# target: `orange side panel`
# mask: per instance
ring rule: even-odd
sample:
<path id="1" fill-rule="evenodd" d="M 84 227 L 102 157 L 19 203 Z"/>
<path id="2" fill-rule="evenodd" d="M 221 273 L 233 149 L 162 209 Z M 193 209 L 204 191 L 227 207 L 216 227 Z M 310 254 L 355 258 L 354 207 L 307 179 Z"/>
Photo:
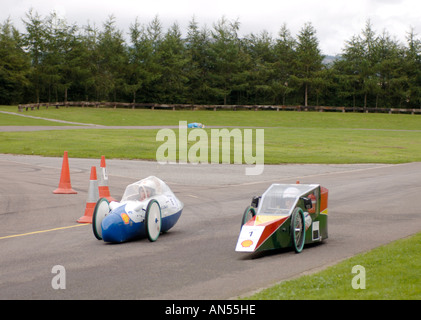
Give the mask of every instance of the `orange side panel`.
<path id="1" fill-rule="evenodd" d="M 328 208 L 328 190 L 327 188 L 321 187 L 321 196 L 320 209 L 320 213 Z"/>

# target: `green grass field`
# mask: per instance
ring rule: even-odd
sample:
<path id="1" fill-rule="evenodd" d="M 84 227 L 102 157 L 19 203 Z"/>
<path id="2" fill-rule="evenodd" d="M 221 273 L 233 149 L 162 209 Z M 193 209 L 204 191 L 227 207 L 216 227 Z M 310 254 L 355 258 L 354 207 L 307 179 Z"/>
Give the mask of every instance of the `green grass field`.
<path id="1" fill-rule="evenodd" d="M 67 125 L 67 124 L 45 120 L 31 118 L 20 116 L 18 116 L 10 114 L 0 113 L 0 126 L 54 126 Z M 9 111 L 10 108 L 0 107 L 0 111 Z M 36 114 L 32 114 L 32 116 L 36 116 Z M 14 113 L 17 110 L 13 110 Z M 12 111 L 11 109 L 10 112 Z"/>
<path id="2" fill-rule="evenodd" d="M 405 239 L 399 240 L 366 253 L 360 254 L 312 275 L 307 275 L 281 283 L 245 298 L 255 300 L 373 300 L 421 300 L 421 232 L 413 236 Z M 360 279 L 363 275 L 360 270 L 352 272 L 354 266 L 362 266 L 365 270 L 365 282 Z M 358 277 L 354 280 L 357 285 L 357 290 L 352 286 L 353 277 Z M 364 283 L 365 289 L 358 288 Z"/>
<path id="3" fill-rule="evenodd" d="M 49 109 L 23 112 L 21 114 L 89 124 L 131 126 L 157 125 L 177 126 L 179 121 L 200 122 L 208 126 L 230 126 L 262 127 L 265 131 L 265 164 L 296 163 L 399 163 L 421 161 L 421 116 L 407 115 L 300 112 L 250 111 L 174 111 L 78 108 Z M 287 281 L 247 298 L 250 299 L 421 299 L 421 233 L 414 236 L 354 257 L 318 273 Z M 98 158 L 102 154 L 108 158 L 156 160 L 156 149 L 163 143 L 155 141 L 158 130 L 110 129 L 75 129 L 65 130 L 22 132 L 0 132 L 0 153 L 31 154 L 61 157 L 66 149 L 72 157 Z M 0 126 L 54 126 L 66 124 L 0 113 Z M 351 271 L 354 265 L 363 265 L 366 271 L 366 290 L 353 290 L 351 283 L 354 276 Z M 0 106 L 0 111 L 17 112 L 17 107 Z M 209 136 L 212 129 L 205 129 Z"/>
<path id="4" fill-rule="evenodd" d="M 146 125 L 178 125 L 178 121 L 199 122 L 209 126 L 238 126 L 304 128 L 339 129 L 345 128 L 354 129 L 414 130 L 421 130 L 421 117 L 407 114 L 373 114 L 326 112 L 264 111 L 178 111 L 135 109 L 86 108 L 74 107 L 56 109 L 51 107 L 47 109 L 41 106 L 40 110 L 24 111 L 18 114 L 76 122 L 106 125 L 139 126 Z M 18 113 L 16 106 L 0 106 L 0 111 L 6 111 Z M 0 114 L 0 125 L 12 125 L 2 119 L 5 114 Z M 51 125 L 57 125 L 54 121 Z"/>
<path id="5" fill-rule="evenodd" d="M 176 111 L 86 108 L 52 108 L 39 110 L 22 112 L 22 114 L 90 124 L 136 126 L 148 125 L 177 126 L 179 121 L 200 122 L 208 126 L 230 126 L 263 127 L 265 131 L 265 155 L 264 159 L 266 164 L 294 163 L 398 163 L 421 161 L 421 117 L 414 115 L 407 115 L 301 112 L 249 111 Z M 32 154 L 50 156 L 61 156 L 66 149 L 74 157 L 92 157 L 103 154 L 108 158 L 156 160 L 156 149 L 163 143 L 155 141 L 158 130 L 128 130 L 76 129 L 78 130 L 26 132 L 1 132 L 0 152 L 16 154 Z M 29 118 L 0 114 L 0 125 L 60 125 L 59 123 Z M 17 112 L 17 107 L 0 107 L 0 110 Z M 206 129 L 209 137 L 212 129 Z M 195 143 L 190 141 L 189 147 Z"/>

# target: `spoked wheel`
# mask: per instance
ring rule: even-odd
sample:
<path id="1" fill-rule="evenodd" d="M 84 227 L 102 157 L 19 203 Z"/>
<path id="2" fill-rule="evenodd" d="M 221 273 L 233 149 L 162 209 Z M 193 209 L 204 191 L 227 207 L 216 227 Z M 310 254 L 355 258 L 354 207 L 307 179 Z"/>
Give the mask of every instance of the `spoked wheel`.
<path id="1" fill-rule="evenodd" d="M 110 211 L 109 202 L 106 198 L 102 198 L 98 200 L 94 209 L 93 216 L 92 220 L 93 232 L 95 236 L 98 240 L 102 240 L 102 228 L 101 224 L 104 218 L 108 215 Z"/>
<path id="2" fill-rule="evenodd" d="M 145 223 L 146 231 L 149 241 L 153 242 L 157 240 L 160 234 L 161 230 L 161 225 L 162 221 L 161 214 L 161 210 L 159 204 L 156 200 L 151 200 L 148 204 L 146 210 L 145 219 Z"/>
<path id="3" fill-rule="evenodd" d="M 241 227 L 250 220 L 256 215 L 255 208 L 254 208 L 251 206 L 250 206 L 245 209 L 242 219 L 242 222 Z"/>
<path id="4" fill-rule="evenodd" d="M 305 219 L 303 211 L 301 208 L 296 208 L 293 212 L 291 218 L 291 232 L 292 242 L 294 249 L 296 253 L 300 253 L 303 249 L 305 241 Z"/>

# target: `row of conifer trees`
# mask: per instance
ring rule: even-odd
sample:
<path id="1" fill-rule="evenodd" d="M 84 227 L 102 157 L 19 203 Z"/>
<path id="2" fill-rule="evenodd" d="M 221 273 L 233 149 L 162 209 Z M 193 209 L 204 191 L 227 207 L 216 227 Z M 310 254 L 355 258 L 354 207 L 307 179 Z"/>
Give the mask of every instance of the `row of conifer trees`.
<path id="1" fill-rule="evenodd" d="M 369 21 L 361 32 L 350 39 L 345 39 L 342 51 L 335 59 L 327 60 L 320 49 L 316 30 L 311 23 L 306 23 L 296 35 L 292 35 L 286 24 L 281 25 L 278 34 L 274 36 L 263 30 L 240 37 L 240 22 L 229 20 L 223 17 L 210 27 L 201 26 L 192 18 L 186 30 L 181 30 L 177 22 L 165 30 L 158 16 L 148 22 L 133 21 L 127 31 L 119 30 L 115 17 L 111 16 L 99 27 L 89 24 L 82 26 L 70 24 L 54 12 L 44 17 L 30 9 L 23 19 L 25 31 L 18 31 L 9 19 L 0 25 L 0 104 L 67 101 L 116 101 L 127 102 L 209 104 L 312 105 L 374 107 L 401 107 L 419 108 L 421 104 L 421 43 L 412 30 L 408 31 L 406 43 L 400 43 L 386 31 L 378 35 Z"/>

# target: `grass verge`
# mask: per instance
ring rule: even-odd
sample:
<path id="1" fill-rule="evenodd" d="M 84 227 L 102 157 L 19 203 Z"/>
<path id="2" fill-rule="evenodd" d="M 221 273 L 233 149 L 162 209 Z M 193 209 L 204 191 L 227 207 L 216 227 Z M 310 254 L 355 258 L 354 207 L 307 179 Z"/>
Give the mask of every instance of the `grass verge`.
<path id="1" fill-rule="evenodd" d="M 360 254 L 315 274 L 303 276 L 292 280 L 283 282 L 243 299 L 258 300 L 421 300 L 421 294 L 421 239 L 421 232 L 415 235 L 372 250 L 366 253 Z M 357 285 L 361 286 L 363 273 L 359 270 L 352 271 L 355 266 L 363 266 L 365 273 L 365 289 L 354 289 L 352 284 L 353 278 Z"/>
<path id="2" fill-rule="evenodd" d="M 333 129 L 376 129 L 399 130 L 421 130 L 421 117 L 416 115 L 402 114 L 373 114 L 351 113 L 323 112 L 267 111 L 182 111 L 156 110 L 140 109 L 136 110 L 128 109 L 90 108 L 73 107 L 56 109 L 52 108 L 46 109 L 41 106 L 41 110 L 25 111 L 18 114 L 91 124 L 118 126 L 168 125 L 178 125 L 178 121 L 200 122 L 208 126 L 241 126 L 264 127 L 310 128 Z M 0 111 L 18 112 L 16 106 L 0 106 Z M 0 114 L 0 121 L 4 115 Z"/>
<path id="3" fill-rule="evenodd" d="M 18 114 L 90 124 L 131 126 L 136 125 L 178 125 L 178 121 L 201 122 L 210 126 L 253 126 L 265 128 L 264 155 L 264 164 L 299 163 L 399 163 L 421 161 L 421 117 L 414 115 L 370 114 L 315 112 L 237 111 L 183 111 L 88 108 L 73 107 L 57 109 L 53 108 L 33 111 L 26 111 Z M 0 132 L 0 153 L 25 154 L 32 154 L 50 156 L 61 156 L 65 149 L 75 157 L 88 158 L 103 154 L 108 158 L 156 160 L 156 149 L 164 142 L 156 142 L 156 130 L 120 130 L 98 129 L 61 131 Z M 0 113 L 0 125 L 28 126 L 33 125 L 61 125 L 55 122 Z M 16 112 L 16 106 L 1 106 L 0 111 Z M 206 129 L 207 135 L 211 136 L 211 129 Z M 189 141 L 189 148 L 197 141 Z M 209 138 L 208 149 L 212 146 Z M 233 151 L 230 153 L 233 162 Z M 253 144 L 253 151 L 257 150 Z"/>
<path id="4" fill-rule="evenodd" d="M 408 162 L 421 161 L 421 131 L 379 131 L 344 129 L 292 128 L 270 128 L 265 130 L 265 139 L 264 143 L 265 153 L 264 164 L 297 163 L 402 163 Z M 0 152 L 4 153 L 52 156 L 61 156 L 66 149 L 74 157 L 89 158 L 104 154 L 107 158 L 156 160 L 156 149 L 165 142 L 156 141 L 157 130 L 137 130 L 80 129 L 60 131 L 0 132 Z M 189 150 L 196 142 L 191 140 L 188 145 Z M 212 129 L 205 129 L 210 138 Z M 209 137 L 208 148 L 211 149 L 211 141 Z M 235 158 L 231 150 L 231 161 Z M 253 152 L 257 149 L 254 143 Z M 234 144 L 231 140 L 231 149 Z"/>

